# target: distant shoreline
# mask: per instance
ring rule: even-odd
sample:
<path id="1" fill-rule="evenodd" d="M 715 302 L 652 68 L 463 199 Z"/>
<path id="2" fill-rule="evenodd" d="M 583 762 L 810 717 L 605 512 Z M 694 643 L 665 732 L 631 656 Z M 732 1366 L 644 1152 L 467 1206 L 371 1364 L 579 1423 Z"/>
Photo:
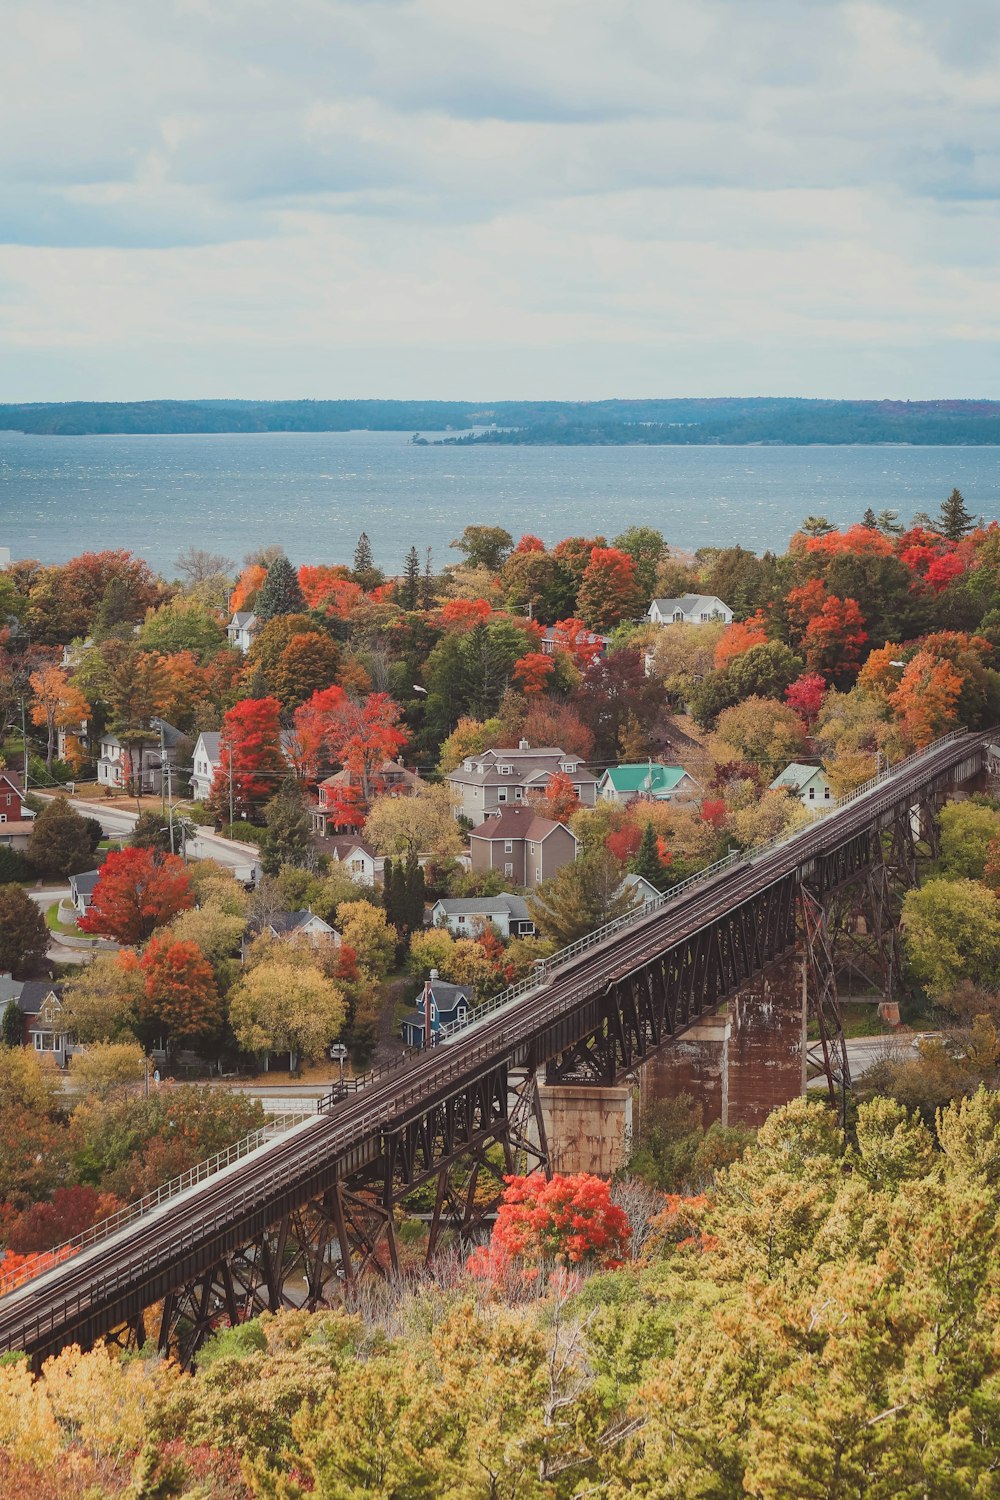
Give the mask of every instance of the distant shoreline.
<path id="1" fill-rule="evenodd" d="M 723 397 L 565 402 L 328 401 L 185 401 L 32 403 L 0 405 L 0 430 L 32 436 L 148 436 L 326 432 L 405 432 L 416 446 L 707 446 L 907 446 L 979 447 L 1000 445 L 1000 401 L 942 400 L 915 402 Z"/>

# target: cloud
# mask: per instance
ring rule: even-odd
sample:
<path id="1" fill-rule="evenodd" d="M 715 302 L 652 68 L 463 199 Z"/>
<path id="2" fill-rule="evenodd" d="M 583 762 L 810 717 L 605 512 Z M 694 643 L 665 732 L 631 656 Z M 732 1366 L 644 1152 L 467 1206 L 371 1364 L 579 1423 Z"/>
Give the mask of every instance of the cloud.
<path id="1" fill-rule="evenodd" d="M 647 389 L 683 391 L 685 371 L 721 391 L 761 353 L 759 390 L 780 370 L 800 394 L 827 389 L 831 350 L 856 349 L 857 368 L 894 381 L 893 393 L 936 393 L 940 369 L 963 369 L 980 394 L 998 314 L 997 235 L 1000 192 L 1000 15 L 988 0 L 893 0 L 603 0 L 507 0 L 502 9 L 446 0 L 190 0 L 153 6 L 129 0 L 16 0 L 6 8 L 0 67 L 0 338 L 19 358 L 4 362 L 7 399 L 91 394 L 95 381 L 127 398 L 145 355 L 147 396 L 210 372 L 215 394 L 246 394 L 255 369 L 286 391 L 308 370 L 312 394 L 358 394 L 361 371 L 376 395 L 404 370 L 430 394 L 459 394 L 463 370 L 483 395 L 608 393 L 601 380 L 627 381 L 630 351 Z M 523 372 L 523 385 L 492 390 L 489 371 Z"/>

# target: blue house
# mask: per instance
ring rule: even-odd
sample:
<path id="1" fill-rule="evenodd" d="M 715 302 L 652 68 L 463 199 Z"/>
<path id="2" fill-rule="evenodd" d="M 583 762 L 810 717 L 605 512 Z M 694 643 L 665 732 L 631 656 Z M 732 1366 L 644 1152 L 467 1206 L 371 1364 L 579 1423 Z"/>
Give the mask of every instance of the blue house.
<path id="1" fill-rule="evenodd" d="M 475 1004 L 473 987 L 445 982 L 436 977 L 432 977 L 430 987 L 432 1046 L 440 1039 L 441 1027 L 454 1021 L 464 1019 Z M 404 1042 L 408 1047 L 421 1048 L 425 1043 L 424 991 L 423 987 L 416 999 L 415 1008 L 403 1015 L 401 1029 Z"/>

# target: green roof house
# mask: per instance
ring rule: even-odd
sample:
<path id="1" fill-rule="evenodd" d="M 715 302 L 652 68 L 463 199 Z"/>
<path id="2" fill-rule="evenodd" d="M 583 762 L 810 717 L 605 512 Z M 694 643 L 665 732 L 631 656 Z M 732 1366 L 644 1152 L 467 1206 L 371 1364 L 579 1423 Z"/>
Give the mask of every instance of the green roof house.
<path id="1" fill-rule="evenodd" d="M 597 794 L 606 800 L 624 804 L 636 799 L 658 801 L 678 801 L 689 800 L 700 795 L 701 788 L 684 768 L 649 762 L 640 764 L 609 767 L 598 780 Z"/>

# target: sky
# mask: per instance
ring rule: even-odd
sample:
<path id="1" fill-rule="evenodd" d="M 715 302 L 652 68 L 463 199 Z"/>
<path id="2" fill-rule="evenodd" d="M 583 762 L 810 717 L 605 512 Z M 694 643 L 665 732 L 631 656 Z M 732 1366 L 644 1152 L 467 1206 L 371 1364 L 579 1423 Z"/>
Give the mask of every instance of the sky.
<path id="1" fill-rule="evenodd" d="M 1000 307 L 1000 9 L 995 0 L 502 0 L 7 0 L 0 11 L 0 401 L 169 397 L 436 397 L 468 400 L 757 394 L 868 398 L 1000 397 L 996 346 Z"/>

